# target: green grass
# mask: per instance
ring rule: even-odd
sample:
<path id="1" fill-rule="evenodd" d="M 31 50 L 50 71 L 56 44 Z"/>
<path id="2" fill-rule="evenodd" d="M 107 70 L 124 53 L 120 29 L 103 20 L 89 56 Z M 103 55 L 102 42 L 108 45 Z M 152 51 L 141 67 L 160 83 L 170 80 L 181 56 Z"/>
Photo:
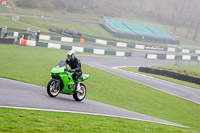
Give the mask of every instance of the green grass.
<path id="1" fill-rule="evenodd" d="M 111 74 L 97 69 L 83 64 L 82 66 L 83 72 L 90 74 L 90 78 L 84 82 L 87 88 L 87 98 L 111 105 L 134 111 L 162 119 L 180 124 L 191 127 L 182 132 L 192 131 L 190 132 L 200 132 L 200 113 L 200 109 L 199 105 L 193 103 L 183 99 L 165 93 L 134 82 Z M 39 85 L 45 87 L 50 79 L 50 71 L 60 59 L 64 60 L 66 55 L 66 51 L 62 50 L 51 49 L 35 47 L 26 47 L 10 45 L 0 45 L 0 77 L 3 77 L 17 80 Z M 159 131 L 155 131 L 150 128 L 146 128 L 150 131 L 147 132 L 161 132 Z M 165 128 L 160 131 L 163 132 L 167 132 L 168 128 Z M 108 123 L 103 121 L 101 125 L 105 125 Z M 145 126 L 149 126 L 149 123 L 144 123 Z M 157 127 L 156 123 L 152 128 Z M 95 126 L 99 127 L 98 125 L 93 125 L 93 129 Z M 136 127 L 136 132 L 139 131 Z M 46 119 L 52 119 L 47 117 L 46 117 Z M 9 125 L 10 122 L 6 123 Z"/>
<path id="2" fill-rule="evenodd" d="M 16 7 L 16 13 L 19 14 L 34 15 L 40 16 L 44 15 L 42 16 L 47 16 L 59 18 L 72 18 L 77 19 L 75 18 L 80 19 L 90 19 L 94 20 L 99 19 L 102 17 L 98 15 L 91 11 L 87 11 L 84 13 L 72 13 L 61 10 L 55 9 L 57 10 L 50 10 L 46 11 L 48 10 L 36 9 L 38 8 L 34 9 L 24 8 Z"/>
<path id="3" fill-rule="evenodd" d="M 48 30 L 50 28 L 54 29 L 59 28 L 65 30 L 71 30 L 77 32 L 79 31 L 83 33 L 85 37 L 86 36 L 90 36 L 92 38 L 102 38 L 107 40 L 118 41 L 127 42 L 131 43 L 144 44 L 143 42 L 132 40 L 114 37 L 110 33 L 103 29 L 100 25 L 96 24 L 83 24 L 68 22 L 52 20 L 41 19 L 35 18 L 36 19 L 31 18 L 21 17 L 19 22 L 10 20 L 13 18 L 9 17 L 0 17 L 0 26 L 6 26 L 10 29 L 23 30 L 27 30 L 27 28 L 30 28 L 34 30 L 40 30 L 41 32 L 50 33 Z M 153 45 L 166 46 L 166 44 L 162 44 L 152 43 L 145 42 L 146 45 Z"/>
<path id="4" fill-rule="evenodd" d="M 30 24 L 36 26 L 41 27 L 47 29 L 51 28 L 52 29 L 61 28 L 59 29 L 68 30 L 72 30 L 76 32 L 80 31 L 81 32 L 85 34 L 87 34 L 91 36 L 106 37 L 110 38 L 113 36 L 100 27 L 100 25 L 96 24 L 83 24 L 68 22 L 53 20 L 39 19 L 25 18 L 21 18 L 21 20 L 22 22 Z"/>
<path id="5" fill-rule="evenodd" d="M 115 37 L 110 34 L 110 33 L 105 30 L 98 24 L 84 24 L 69 22 L 67 22 L 60 20 L 59 21 L 55 20 L 37 19 L 22 17 L 20 21 L 27 24 L 34 25 L 32 26 L 43 28 L 47 30 L 50 28 L 54 29 L 59 28 L 65 30 L 71 30 L 77 32 L 79 31 L 83 33 L 85 35 L 83 36 L 88 36 L 92 38 L 101 38 L 107 40 L 118 41 L 127 42 L 135 44 L 155 45 L 158 46 L 167 46 L 166 44 L 152 43 L 144 42 L 133 40 L 126 39 L 120 38 Z"/>
<path id="6" fill-rule="evenodd" d="M 81 24 L 68 22 L 60 21 L 53 20 L 39 19 L 26 18 L 22 17 L 19 22 L 13 21 L 12 21 L 10 17 L 6 18 L 4 17 L 0 17 L 0 26 L 6 26 L 13 31 L 13 29 L 16 29 L 17 31 L 22 30 L 27 30 L 27 28 L 31 28 L 33 30 L 39 30 L 43 33 L 41 34 L 51 34 L 48 29 L 50 28 L 54 29 L 58 28 L 66 30 L 71 30 L 77 32 L 79 31 L 85 34 L 82 36 L 88 36 L 91 38 L 102 38 L 106 40 L 118 41 L 134 43 L 138 43 L 138 44 L 142 43 L 142 42 L 130 40 L 119 38 L 117 38 L 113 36 L 102 28 L 100 25 L 96 24 Z M 144 44 L 153 45 L 158 45 L 167 46 L 164 44 L 158 44 L 146 43 Z M 55 34 L 58 36 L 61 36 L 57 34 Z M 115 48 L 117 47 L 112 47 Z"/>
<path id="7" fill-rule="evenodd" d="M 106 117 L 87 115 L 78 114 L 64 113 L 51 112 L 39 111 L 31 111 L 15 109 L 0 108 L 0 131 L 3 132 L 58 132 L 83 133 L 92 133 L 96 132 L 103 133 L 131 133 L 129 132 L 140 133 L 149 132 L 158 133 L 162 132 L 169 133 L 173 132 L 180 133 L 184 132 L 187 133 L 192 132 L 187 129 L 169 126 L 158 124 L 143 122 L 131 120 L 122 119 Z"/>
<path id="8" fill-rule="evenodd" d="M 119 38 L 117 38 L 113 36 L 105 30 L 98 24 L 84 24 L 76 23 L 61 21 L 52 20 L 40 19 L 22 18 L 21 17 L 21 21 L 25 23 L 33 25 L 39 27 L 47 29 L 51 28 L 54 29 L 59 28 L 65 30 L 71 30 L 77 32 L 79 31 L 83 33 L 85 37 L 86 36 L 89 36 L 93 38 L 102 38 L 111 40 L 115 40 L 129 42 L 136 42 L 132 40 L 123 39 Z"/>
<path id="9" fill-rule="evenodd" d="M 9 11 L 10 10 L 6 7 L 0 5 L 0 13 L 8 13 Z M 0 2 L 0 4 L 1 4 L 1 3 Z"/>
<path id="10" fill-rule="evenodd" d="M 108 40 L 119 41 L 132 43 L 137 44 L 153 45 L 158 46 L 167 46 L 167 44 L 155 43 L 144 42 L 133 40 L 126 39 L 114 37 L 110 33 L 105 30 L 98 24 L 83 24 L 70 22 L 66 22 L 61 20 L 57 21 L 57 20 L 37 19 L 39 18 L 32 19 L 34 18 L 21 17 L 21 19 L 20 21 L 26 24 L 31 25 L 36 29 L 41 28 L 42 30 L 40 31 L 44 31 L 44 29 L 46 29 L 45 32 L 48 32 L 49 27 L 50 28 L 54 29 L 59 28 L 65 30 L 71 30 L 76 32 L 79 31 L 83 33 L 84 35 L 89 36 L 95 38 L 102 38 Z M 199 40 L 195 41 L 191 39 L 186 39 L 182 36 L 180 36 L 181 40 L 182 40 L 181 43 L 183 45 L 193 44 L 197 46 L 198 46 Z"/>
<path id="11" fill-rule="evenodd" d="M 156 78 L 168 81 L 179 84 L 186 86 L 192 87 L 193 88 L 200 89 L 200 85 L 188 82 L 175 79 L 159 75 L 146 73 L 137 71 L 140 69 L 137 67 L 126 67 L 128 68 L 123 68 L 121 69 L 129 71 L 142 74 L 154 77 L 155 78 Z M 173 66 L 169 65 L 171 66 L 157 66 L 152 68 L 160 68 L 176 72 L 180 73 L 185 74 L 192 76 L 199 75 L 199 65 L 195 66 Z"/>
<path id="12" fill-rule="evenodd" d="M 12 21 L 11 18 L 0 17 L 0 26 L 6 26 L 10 29 L 26 30 L 27 30 L 27 28 L 35 29 L 39 30 L 43 32 L 48 32 L 48 30 L 46 29 L 35 26 L 28 24 L 15 21 Z"/>

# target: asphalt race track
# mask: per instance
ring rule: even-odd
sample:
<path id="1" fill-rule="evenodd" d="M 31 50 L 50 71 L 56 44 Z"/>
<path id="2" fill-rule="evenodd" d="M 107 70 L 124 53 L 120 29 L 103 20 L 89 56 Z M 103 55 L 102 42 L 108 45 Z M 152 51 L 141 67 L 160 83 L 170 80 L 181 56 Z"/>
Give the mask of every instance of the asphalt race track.
<path id="1" fill-rule="evenodd" d="M 94 101 L 86 99 L 82 102 L 77 102 L 70 96 L 60 94 L 55 98 L 51 98 L 47 95 L 46 88 L 17 81 L 6 79 L 0 78 L 0 107 L 17 108 L 29 109 L 36 110 L 43 110 L 61 112 L 66 112 L 87 114 L 96 115 L 115 117 L 138 120 L 157 123 L 165 124 L 184 127 L 184 126 L 159 119 L 138 113 L 116 107 L 108 105 Z M 127 66 L 146 66 L 165 65 L 174 64 L 174 61 L 154 60 L 149 60 L 141 58 L 136 58 L 132 57 L 128 58 L 124 58 L 99 56 L 91 56 L 83 55 L 78 57 L 83 63 L 103 70 L 111 73 L 140 83 L 151 87 L 191 101 L 195 103 L 200 104 L 200 90 L 184 86 L 161 80 L 139 74 L 133 73 L 118 69 L 118 67 Z"/>
<path id="2" fill-rule="evenodd" d="M 164 124 L 184 127 L 184 126 L 170 122 L 159 119 L 138 113 L 119 108 L 94 101 L 86 99 L 85 100 L 81 102 L 77 102 L 70 96 L 65 95 L 61 94 L 54 98 L 49 97 L 46 91 L 46 88 L 30 84 L 17 81 L 10 80 L 8 79 L 0 78 L 0 107 L 14 108 L 18 108 L 36 110 L 50 111 L 63 112 L 76 113 L 87 114 L 105 116 L 130 119 L 158 123 Z"/>
<path id="3" fill-rule="evenodd" d="M 145 85 L 159 90 L 168 93 L 182 98 L 188 100 L 197 104 L 200 104 L 200 90 L 192 88 L 162 80 L 147 76 L 135 73 L 117 69 L 118 67 L 129 66 L 137 67 L 140 66 L 147 67 L 151 66 L 168 65 L 176 63 L 174 61 L 160 60 L 150 60 L 142 58 L 136 58 L 132 57 L 126 58 L 109 57 L 97 56 L 79 56 L 80 60 L 85 64 L 95 67 L 113 74 L 123 77 L 128 79 Z M 183 63 L 181 64 L 188 64 L 187 62 Z"/>

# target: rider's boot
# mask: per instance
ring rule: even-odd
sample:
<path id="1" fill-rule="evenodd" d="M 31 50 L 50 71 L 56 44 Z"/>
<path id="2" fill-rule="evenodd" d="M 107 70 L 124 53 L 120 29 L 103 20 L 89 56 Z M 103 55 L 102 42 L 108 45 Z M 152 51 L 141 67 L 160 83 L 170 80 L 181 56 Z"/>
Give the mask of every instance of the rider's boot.
<path id="1" fill-rule="evenodd" d="M 79 92 L 80 90 L 80 82 L 76 81 L 75 83 L 75 87 L 74 92 Z"/>
<path id="2" fill-rule="evenodd" d="M 77 82 L 77 86 L 76 91 L 79 92 L 80 90 L 80 82 Z"/>

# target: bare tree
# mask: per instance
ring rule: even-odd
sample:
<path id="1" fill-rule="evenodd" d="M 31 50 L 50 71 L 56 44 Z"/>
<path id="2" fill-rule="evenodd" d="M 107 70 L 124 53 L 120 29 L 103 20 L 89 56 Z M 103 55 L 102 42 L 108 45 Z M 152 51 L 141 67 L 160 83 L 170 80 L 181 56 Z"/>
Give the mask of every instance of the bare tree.
<path id="1" fill-rule="evenodd" d="M 156 19 L 159 23 L 161 16 L 161 0 L 155 0 L 155 11 L 156 15 Z"/>
<path id="2" fill-rule="evenodd" d="M 140 9 L 143 10 L 143 7 L 145 0 L 141 0 L 139 1 L 140 3 Z"/>
<path id="3" fill-rule="evenodd" d="M 96 0 L 93 0 L 93 9 L 97 8 L 96 7 Z"/>
<path id="4" fill-rule="evenodd" d="M 196 16 L 196 24 L 194 28 L 194 31 L 193 40 L 196 40 L 198 36 L 200 30 L 199 26 L 200 28 L 200 16 L 199 18 L 200 11 L 199 11 Z"/>
<path id="5" fill-rule="evenodd" d="M 196 40 L 198 36 L 199 32 L 199 27 L 200 21 L 198 21 L 197 25 L 195 27 L 195 31 L 193 36 L 193 40 Z"/>
<path id="6" fill-rule="evenodd" d="M 188 0 L 181 0 L 182 4 L 181 5 L 181 9 L 180 7 L 179 13 L 182 13 L 184 8 L 187 1 Z"/>
<path id="7" fill-rule="evenodd" d="M 190 23 L 190 24 L 186 33 L 185 38 L 188 38 L 190 32 L 192 27 L 193 27 L 194 21 L 195 21 L 195 17 L 193 15 Z"/>
<path id="8" fill-rule="evenodd" d="M 174 0 L 173 6 L 173 10 L 171 18 L 171 21 L 174 21 L 175 15 L 178 10 L 179 5 L 180 1 L 181 0 L 176 0 L 175 2 Z"/>

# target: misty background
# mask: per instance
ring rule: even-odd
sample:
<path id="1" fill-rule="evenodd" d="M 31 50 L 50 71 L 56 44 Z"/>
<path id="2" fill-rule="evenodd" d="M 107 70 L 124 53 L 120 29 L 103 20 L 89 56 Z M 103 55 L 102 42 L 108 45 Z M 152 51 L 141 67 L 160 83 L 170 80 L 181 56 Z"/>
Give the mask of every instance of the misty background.
<path id="1" fill-rule="evenodd" d="M 193 35 L 193 40 L 197 39 L 200 30 L 199 26 L 200 22 L 200 9 L 198 5 L 200 5 L 200 0 L 125 0 L 121 1 L 111 0 L 55 0 L 27 0 L 15 0 L 16 5 L 20 7 L 33 8 L 43 9 L 52 11 L 55 10 L 62 10 L 64 14 L 65 12 L 78 13 L 83 13 L 92 12 L 100 16 L 124 18 L 125 15 L 128 19 L 135 18 L 152 21 L 163 24 L 171 25 L 173 28 L 173 33 L 176 33 L 177 28 L 181 27 L 185 27 L 188 29 L 185 33 L 185 38 L 188 38 L 189 33 Z"/>

